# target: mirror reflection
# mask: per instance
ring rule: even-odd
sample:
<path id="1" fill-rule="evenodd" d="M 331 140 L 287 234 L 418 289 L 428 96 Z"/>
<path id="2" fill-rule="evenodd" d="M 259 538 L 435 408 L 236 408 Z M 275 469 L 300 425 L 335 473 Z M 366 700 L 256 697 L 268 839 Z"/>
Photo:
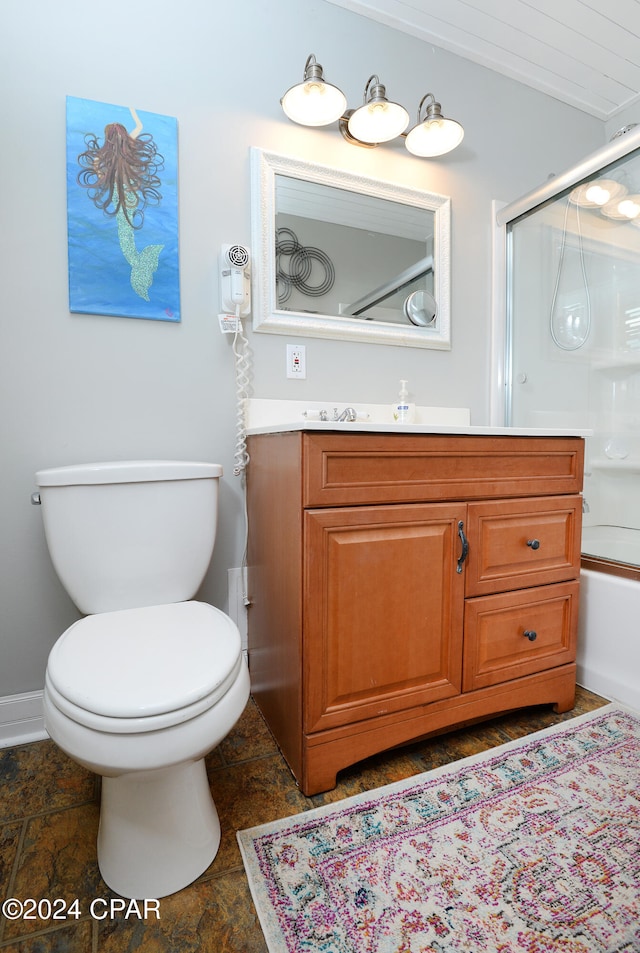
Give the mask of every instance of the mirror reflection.
<path id="1" fill-rule="evenodd" d="M 275 227 L 276 241 L 276 296 L 278 309 L 298 312 L 317 313 L 407 324 L 414 323 L 404 307 L 409 297 L 420 290 L 433 295 L 433 247 L 434 215 L 432 211 L 280 175 L 275 176 L 276 203 Z"/>
<path id="2" fill-rule="evenodd" d="M 450 200 L 446 197 L 346 173 L 254 149 L 252 153 L 253 183 L 253 245 L 258 251 L 254 269 L 257 287 L 253 322 L 257 330 L 430 347 L 449 348 L 449 236 Z"/>

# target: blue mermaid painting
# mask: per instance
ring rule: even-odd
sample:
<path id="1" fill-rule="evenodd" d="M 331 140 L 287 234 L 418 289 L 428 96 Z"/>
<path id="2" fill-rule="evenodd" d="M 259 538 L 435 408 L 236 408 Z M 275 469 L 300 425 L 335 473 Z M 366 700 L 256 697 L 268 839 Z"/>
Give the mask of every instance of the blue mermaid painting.
<path id="1" fill-rule="evenodd" d="M 74 312 L 173 321 L 180 321 L 177 195 L 177 120 L 128 107 L 120 107 L 67 96 L 67 178 L 70 310 Z"/>

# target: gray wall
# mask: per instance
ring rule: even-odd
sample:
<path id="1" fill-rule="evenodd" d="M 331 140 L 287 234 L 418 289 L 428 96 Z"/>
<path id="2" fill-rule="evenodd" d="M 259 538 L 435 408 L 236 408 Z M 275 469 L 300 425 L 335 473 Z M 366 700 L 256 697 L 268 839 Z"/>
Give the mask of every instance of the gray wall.
<path id="1" fill-rule="evenodd" d="M 227 568 L 240 564 L 243 542 L 241 487 L 232 474 L 235 393 L 230 339 L 218 330 L 217 255 L 222 242 L 250 243 L 249 146 L 258 146 L 452 196 L 452 351 L 438 352 L 307 339 L 307 381 L 285 380 L 285 337 L 249 332 L 254 361 L 252 396 L 386 402 L 395 398 L 398 378 L 409 378 L 417 403 L 471 406 L 473 423 L 488 422 L 491 265 L 491 199 L 511 201 L 604 143 L 605 125 L 576 110 L 432 46 L 319 0 L 246 0 L 232 5 L 215 0 L 113 0 L 104 8 L 74 0 L 3 0 L 0 57 L 2 84 L 1 264 L 3 305 L 0 348 L 0 519 L 3 561 L 0 576 L 0 697 L 42 689 L 47 655 L 59 633 L 79 616 L 49 566 L 39 511 L 28 504 L 37 468 L 83 461 L 153 456 L 215 460 L 225 466 L 216 554 L 200 596 L 225 608 Z M 68 311 L 65 173 L 65 95 L 125 105 L 177 117 L 179 125 L 182 322 L 178 324 L 72 314 Z M 361 151 L 346 144 L 336 130 L 308 130 L 287 122 L 278 103 L 283 91 L 301 78 L 305 59 L 312 51 L 324 66 L 327 78 L 342 86 L 352 107 L 360 103 L 367 76 L 377 71 L 390 96 L 404 103 L 413 116 L 422 95 L 430 90 L 466 129 L 464 144 L 450 156 L 431 161 L 412 158 L 400 146 Z"/>

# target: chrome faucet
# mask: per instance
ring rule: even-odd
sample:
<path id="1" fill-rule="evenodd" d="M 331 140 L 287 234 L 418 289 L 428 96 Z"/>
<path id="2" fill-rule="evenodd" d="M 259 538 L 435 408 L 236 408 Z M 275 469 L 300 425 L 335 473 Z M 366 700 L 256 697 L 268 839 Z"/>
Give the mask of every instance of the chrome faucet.
<path id="1" fill-rule="evenodd" d="M 337 408 L 334 408 L 334 421 L 339 422 L 345 422 L 343 421 L 353 422 L 357 420 L 357 413 L 353 407 L 347 407 L 339 416 Z"/>

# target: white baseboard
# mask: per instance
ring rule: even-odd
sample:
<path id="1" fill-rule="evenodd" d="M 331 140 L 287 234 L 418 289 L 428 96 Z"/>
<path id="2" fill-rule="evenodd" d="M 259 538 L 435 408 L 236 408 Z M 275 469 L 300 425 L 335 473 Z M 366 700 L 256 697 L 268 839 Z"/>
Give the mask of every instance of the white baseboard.
<path id="1" fill-rule="evenodd" d="M 0 697 L 0 748 L 10 747 L 50 738 L 44 727 L 43 706 L 43 691 L 39 691 L 9 696 Z"/>

